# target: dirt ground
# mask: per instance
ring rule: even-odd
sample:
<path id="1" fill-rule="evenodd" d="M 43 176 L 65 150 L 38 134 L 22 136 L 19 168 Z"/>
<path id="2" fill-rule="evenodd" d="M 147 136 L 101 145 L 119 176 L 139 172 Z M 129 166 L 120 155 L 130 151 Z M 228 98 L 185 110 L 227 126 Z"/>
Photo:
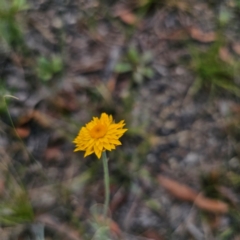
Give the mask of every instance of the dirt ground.
<path id="1" fill-rule="evenodd" d="M 0 240 L 116 240 L 183 240 L 190 239 L 225 240 L 240 240 L 240 143 L 240 0 L 217 1 L 177 0 L 162 1 L 150 0 L 111 1 L 89 0 L 11 0 L 0 0 Z M 104 188 L 102 162 L 93 155 L 83 158 L 83 152 L 74 152 L 73 140 L 81 128 L 95 116 L 99 117 L 102 112 L 111 113 L 116 121 L 125 120 L 128 131 L 121 139 L 122 145 L 108 153 L 110 176 L 110 202 L 107 227 L 101 217 L 104 199 Z"/>

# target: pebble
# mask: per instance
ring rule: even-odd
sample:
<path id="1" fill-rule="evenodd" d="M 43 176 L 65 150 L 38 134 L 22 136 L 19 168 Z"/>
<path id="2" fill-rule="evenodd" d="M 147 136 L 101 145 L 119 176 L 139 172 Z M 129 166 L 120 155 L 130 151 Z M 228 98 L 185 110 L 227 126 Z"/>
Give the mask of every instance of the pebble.
<path id="1" fill-rule="evenodd" d="M 234 157 L 230 159 L 229 162 L 229 166 L 234 169 L 235 169 L 239 168 L 240 164 L 240 162 L 239 158 L 235 157 Z"/>
<path id="2" fill-rule="evenodd" d="M 57 28 L 55 29 L 59 29 L 63 27 L 63 23 L 61 19 L 62 18 L 56 17 L 55 17 L 52 22 L 52 27 Z"/>
<path id="3" fill-rule="evenodd" d="M 174 170 L 178 169 L 179 167 L 178 160 L 176 158 L 172 157 L 168 160 L 168 161 L 171 169 Z"/>
<path id="4" fill-rule="evenodd" d="M 180 146 L 186 148 L 189 146 L 190 142 L 190 131 L 186 130 L 184 131 L 178 132 L 177 135 L 177 139 Z"/>
<path id="5" fill-rule="evenodd" d="M 196 164 L 199 160 L 200 158 L 198 154 L 193 152 L 191 152 L 187 154 L 184 160 L 185 163 L 192 165 Z"/>
<path id="6" fill-rule="evenodd" d="M 230 107 L 231 107 L 229 102 L 225 101 L 219 101 L 218 106 L 219 104 L 219 110 L 222 116 L 225 117 L 229 115 L 230 111 Z"/>
<path id="7" fill-rule="evenodd" d="M 31 202 L 34 208 L 39 209 L 45 209 L 52 208 L 53 206 L 56 202 L 56 195 L 52 189 L 48 187 L 41 187 L 43 188 L 38 188 L 30 190 L 29 194 Z"/>

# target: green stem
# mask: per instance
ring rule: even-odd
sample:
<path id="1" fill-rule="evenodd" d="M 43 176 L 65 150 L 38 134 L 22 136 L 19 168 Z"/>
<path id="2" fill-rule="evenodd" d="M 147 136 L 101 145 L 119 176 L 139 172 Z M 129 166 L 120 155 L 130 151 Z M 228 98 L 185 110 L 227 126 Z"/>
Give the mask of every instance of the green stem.
<path id="1" fill-rule="evenodd" d="M 109 203 L 109 196 L 110 198 L 109 189 L 109 176 L 108 165 L 108 161 L 106 153 L 106 152 L 105 150 L 102 154 L 102 158 L 104 171 L 104 178 L 105 190 L 105 194 L 104 211 L 104 216 L 105 220 L 107 218 L 107 214 Z"/>

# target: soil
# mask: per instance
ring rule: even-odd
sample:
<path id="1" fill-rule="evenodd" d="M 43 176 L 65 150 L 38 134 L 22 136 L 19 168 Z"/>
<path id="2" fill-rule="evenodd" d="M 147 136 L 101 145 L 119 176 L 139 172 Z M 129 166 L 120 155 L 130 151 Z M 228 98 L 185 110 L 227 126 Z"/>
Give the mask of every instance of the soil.
<path id="1" fill-rule="evenodd" d="M 174 239 L 240 239 L 239 224 L 239 173 L 240 169 L 239 150 L 239 97 L 226 88 L 215 87 L 211 80 L 196 90 L 196 84 L 201 74 L 195 70 L 194 51 L 206 52 L 216 43 L 221 42 L 219 57 L 227 66 L 239 61 L 239 8 L 236 1 L 223 1 L 216 3 L 209 1 L 141 1 L 105 1 L 53 1 L 49 0 L 28 1 L 28 10 L 20 11 L 14 20 L 19 19 L 24 43 L 12 44 L 0 41 L 0 90 L 2 94 L 0 106 L 0 150 L 1 162 L 0 169 L 1 221 L 0 240 L 23 239 L 66 239 L 70 240 L 93 239 L 155 240 Z M 83 159 L 83 152 L 74 152 L 73 140 L 81 127 L 91 120 L 92 116 L 98 116 L 103 112 L 111 113 L 116 121 L 125 120 L 129 131 L 121 138 L 122 146 L 108 153 L 111 182 L 108 230 L 105 234 L 101 213 L 104 200 L 104 189 L 102 163 L 93 155 Z M 128 62 L 129 71 L 117 71 L 115 66 Z M 149 77 L 143 74 L 144 69 L 152 69 Z M 16 210 L 18 205 L 22 206 L 20 213 Z M 148 9 L 145 2 L 153 5 Z M 149 54 L 149 58 L 144 59 L 144 54 Z M 136 72 L 145 76 L 136 77 Z"/>

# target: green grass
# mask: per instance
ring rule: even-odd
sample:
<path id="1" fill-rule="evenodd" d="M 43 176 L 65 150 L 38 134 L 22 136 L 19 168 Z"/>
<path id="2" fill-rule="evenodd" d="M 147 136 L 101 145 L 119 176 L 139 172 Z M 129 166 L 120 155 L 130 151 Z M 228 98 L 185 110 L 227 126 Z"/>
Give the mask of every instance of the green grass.
<path id="1" fill-rule="evenodd" d="M 28 9 L 27 1 L 23 0 L 0 0 L 0 40 L 5 41 L 9 46 L 14 47 L 18 46 L 23 44 L 23 34 L 22 25 L 19 24 L 19 19 L 16 19 L 19 17 L 19 13 Z"/>
<path id="2" fill-rule="evenodd" d="M 21 191 L 20 193 L 12 195 L 11 199 L 7 199 L 6 201 L 1 201 L 0 206 L 0 223 L 6 225 L 13 225 L 21 223 L 32 222 L 34 218 L 34 213 L 26 192 L 25 191 Z"/>
<path id="3" fill-rule="evenodd" d="M 192 54 L 191 67 L 195 74 L 196 78 L 195 82 L 191 90 L 194 93 L 196 93 L 203 89 L 207 89 L 213 93 L 225 91 L 229 92 L 239 97 L 240 95 L 240 87 L 235 81 L 235 77 L 239 71 L 240 62 L 236 61 L 233 63 L 228 63 L 219 58 L 219 53 L 220 49 L 223 45 L 219 42 L 217 42 L 212 45 L 205 51 L 202 51 L 196 48 L 191 49 Z"/>

